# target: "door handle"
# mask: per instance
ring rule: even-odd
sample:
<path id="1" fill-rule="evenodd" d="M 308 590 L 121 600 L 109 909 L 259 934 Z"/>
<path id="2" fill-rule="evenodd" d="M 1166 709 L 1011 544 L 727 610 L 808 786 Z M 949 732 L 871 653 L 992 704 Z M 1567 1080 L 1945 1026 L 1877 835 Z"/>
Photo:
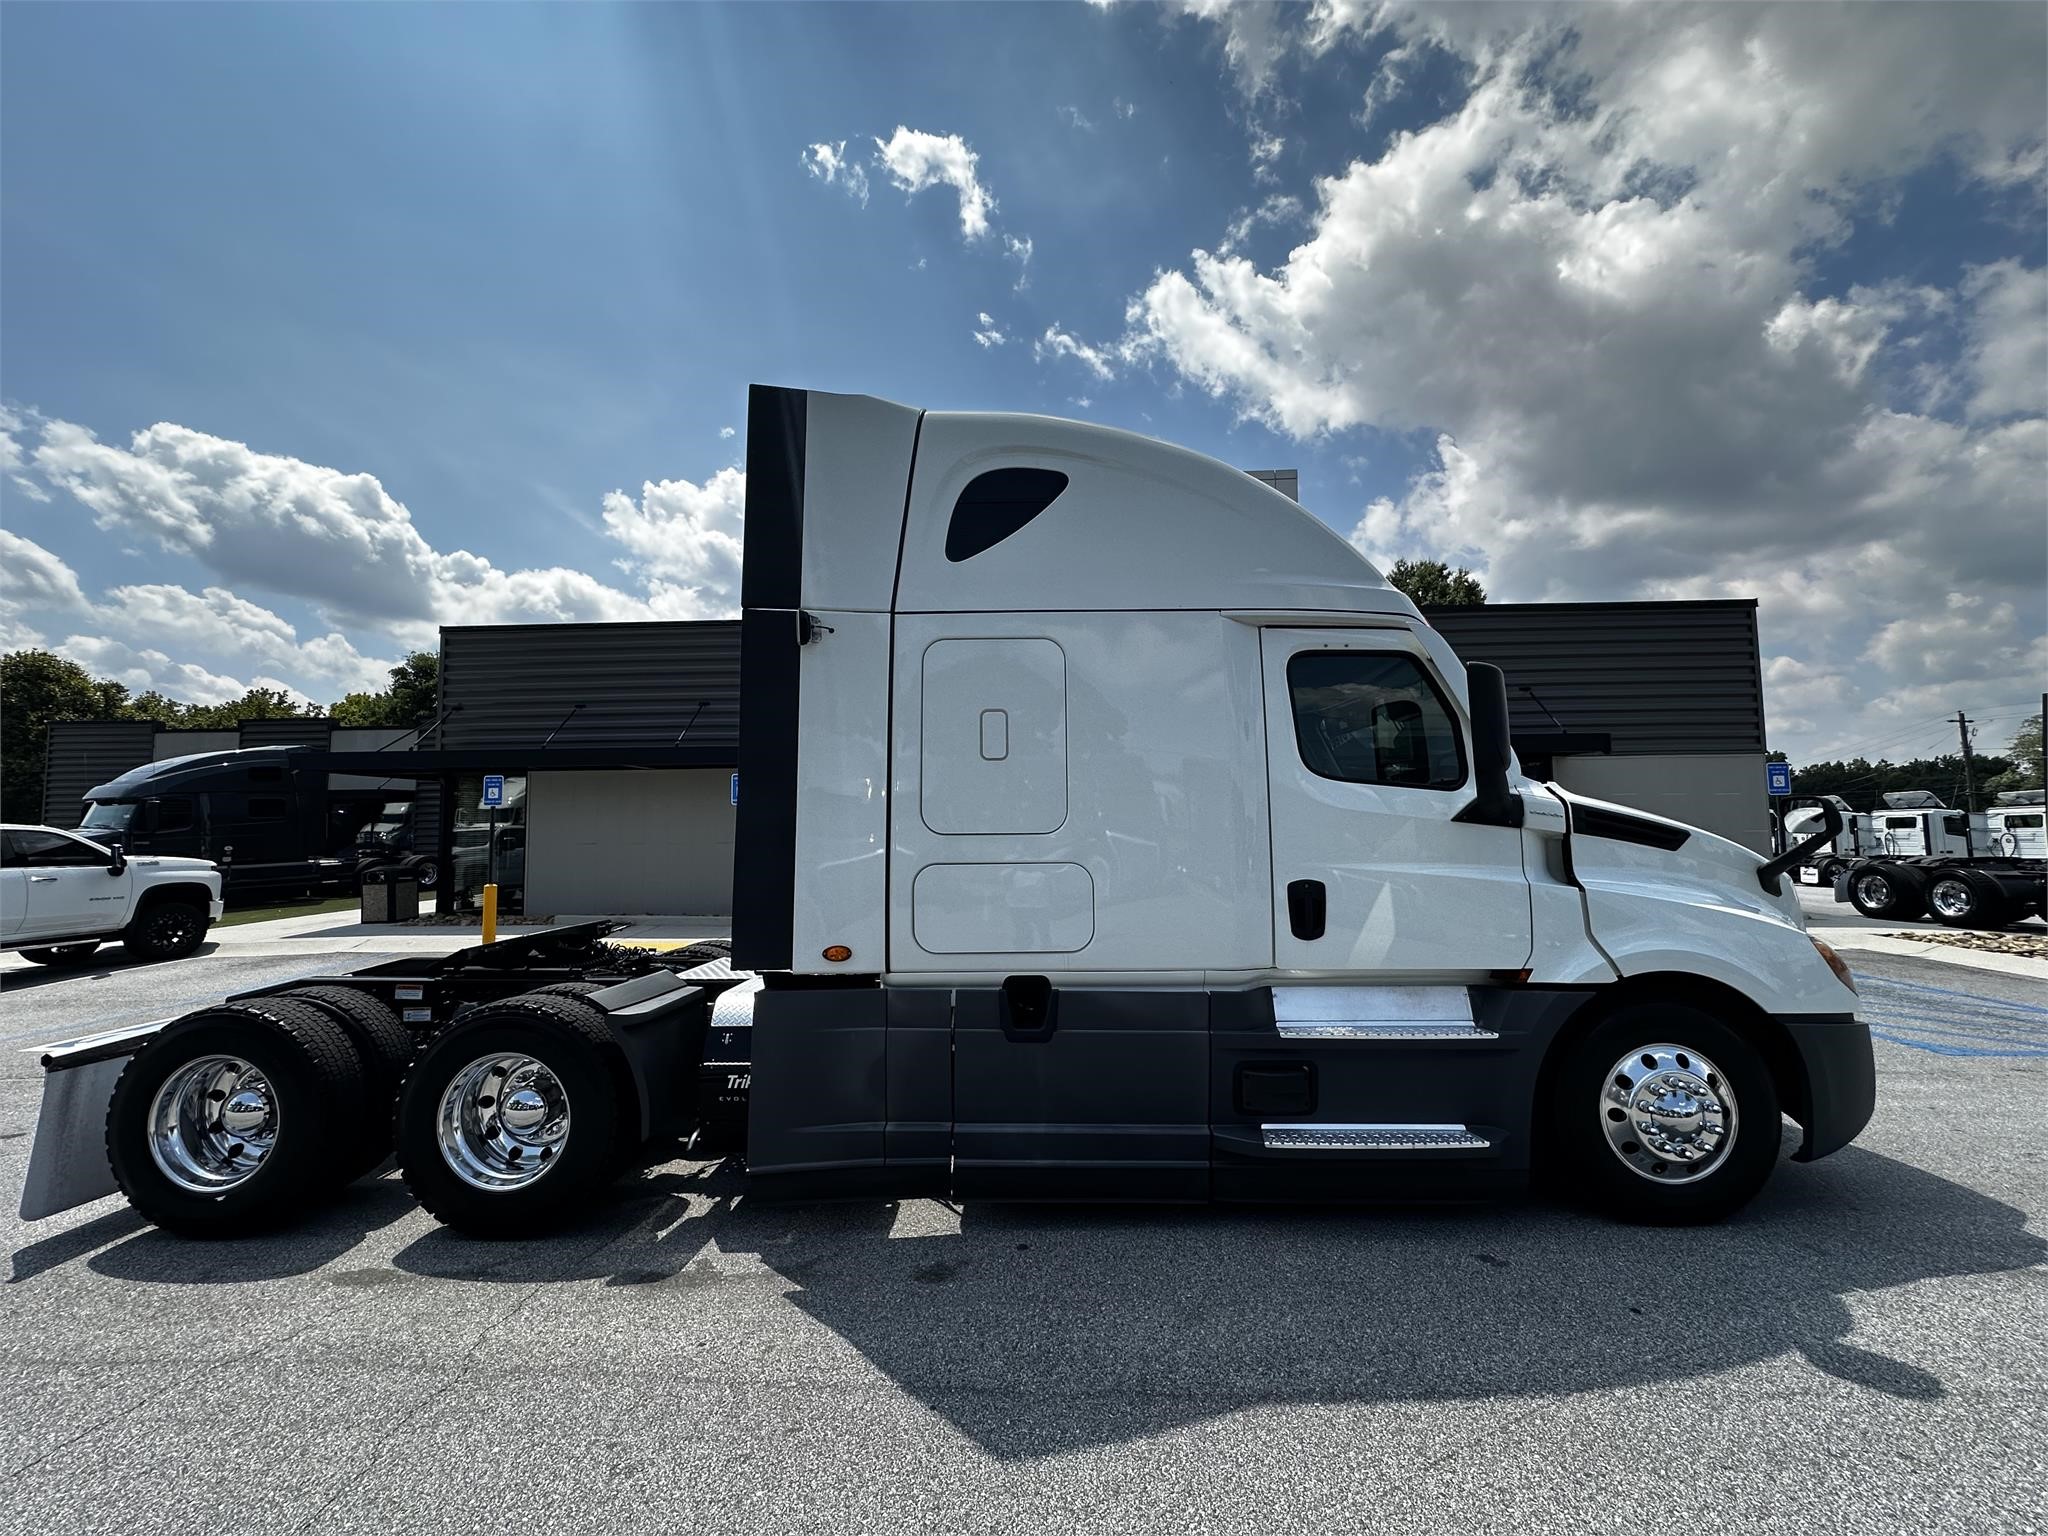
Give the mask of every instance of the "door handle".
<path id="1" fill-rule="evenodd" d="M 1321 938 L 1325 934 L 1327 901 L 1325 886 L 1320 880 L 1305 879 L 1290 882 L 1287 887 L 1287 900 L 1291 933 L 1298 939 L 1313 940 Z"/>
<path id="2" fill-rule="evenodd" d="M 29 877 L 30 883 L 53 883 L 57 881 L 58 877 L 50 875 L 32 875 Z"/>

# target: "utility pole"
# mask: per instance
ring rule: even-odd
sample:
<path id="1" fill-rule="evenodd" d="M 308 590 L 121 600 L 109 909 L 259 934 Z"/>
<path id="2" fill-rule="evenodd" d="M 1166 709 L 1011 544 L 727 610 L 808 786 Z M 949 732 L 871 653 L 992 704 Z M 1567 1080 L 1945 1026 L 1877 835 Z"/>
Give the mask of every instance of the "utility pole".
<path id="1" fill-rule="evenodd" d="M 1972 744 L 1967 717 L 1960 709 L 1955 719 L 1959 729 L 1964 769 L 1965 812 L 1977 811 Z"/>

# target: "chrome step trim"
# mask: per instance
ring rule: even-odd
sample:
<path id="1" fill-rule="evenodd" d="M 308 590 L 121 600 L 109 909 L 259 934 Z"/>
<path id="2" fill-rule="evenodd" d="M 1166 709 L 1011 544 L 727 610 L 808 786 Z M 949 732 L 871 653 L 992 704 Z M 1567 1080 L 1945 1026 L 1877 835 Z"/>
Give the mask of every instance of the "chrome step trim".
<path id="1" fill-rule="evenodd" d="M 1484 1150 L 1493 1144 L 1463 1124 L 1262 1124 L 1263 1145 L 1268 1149 L 1411 1151 Z"/>
<path id="2" fill-rule="evenodd" d="M 1471 1024 L 1424 1022 L 1280 1022 L 1275 1025 L 1280 1038 L 1294 1040 L 1342 1040 L 1487 1042 L 1499 1040 L 1499 1033 Z"/>

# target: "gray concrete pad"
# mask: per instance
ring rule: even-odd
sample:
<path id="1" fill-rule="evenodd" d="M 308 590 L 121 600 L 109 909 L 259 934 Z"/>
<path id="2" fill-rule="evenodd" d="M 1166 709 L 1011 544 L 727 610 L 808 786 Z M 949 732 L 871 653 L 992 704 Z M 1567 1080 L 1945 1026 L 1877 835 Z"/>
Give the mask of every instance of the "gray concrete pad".
<path id="1" fill-rule="evenodd" d="M 1815 1165 L 1784 1164 L 1759 1202 L 1725 1227 L 1688 1231 L 1625 1229 L 1545 1201 L 1408 1210 L 755 1205 L 727 1170 L 678 1162 L 634 1176 L 576 1232 L 489 1245 L 437 1229 L 390 1174 L 363 1181 L 289 1231 L 259 1239 L 195 1244 L 152 1231 L 112 1201 L 29 1227 L 0 1214 L 8 1280 L 0 1299 L 0 1531 L 974 1531 L 1582 1530 L 1981 1531 L 2038 1529 L 2047 1464 L 2048 1164 L 2036 1106 L 2048 1083 L 2048 1002 L 2029 980 L 1874 954 L 1857 965 L 1878 1042 L 1881 1108 L 1859 1145 Z M 245 956 L 73 976 L 5 992 L 0 1034 L 63 1036 L 281 976 L 291 962 Z M 18 1193 L 36 1097 L 33 1060 L 13 1050 L 0 1059 L 0 1194 Z"/>

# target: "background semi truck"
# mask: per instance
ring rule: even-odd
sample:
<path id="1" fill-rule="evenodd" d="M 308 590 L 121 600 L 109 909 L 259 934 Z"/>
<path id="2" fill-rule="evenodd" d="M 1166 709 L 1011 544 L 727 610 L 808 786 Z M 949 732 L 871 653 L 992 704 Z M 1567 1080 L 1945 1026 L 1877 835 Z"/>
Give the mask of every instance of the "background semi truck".
<path id="1" fill-rule="evenodd" d="M 2048 851 L 2041 790 L 2003 791 L 1990 811 L 1972 813 L 1948 809 L 1929 791 L 1888 792 L 1877 811 L 1838 816 L 1843 828 L 1829 839 L 1813 839 L 1827 808 L 1820 805 L 1796 808 L 1786 816 L 1787 837 L 1807 839 L 1812 849 L 1799 877 L 1832 887 L 1838 901 L 1850 903 L 1867 918 L 1902 921 L 1926 918 L 1953 927 L 1996 929 L 2042 914 L 2048 902 Z"/>
<path id="2" fill-rule="evenodd" d="M 599 924 L 252 993 L 183 1018 L 53 1047 L 23 1212 L 36 1217 L 119 1187 L 146 1216 L 186 1232 L 235 1232 L 292 1214 L 395 1149 L 406 1182 L 435 1217 L 477 1233 L 527 1233 L 580 1214 L 623 1168 L 678 1152 L 741 1157 L 757 1197 L 1267 1199 L 1497 1194 L 1545 1176 L 1619 1217 L 1714 1220 L 1746 1202 L 1778 1163 L 1785 1115 L 1801 1126 L 1795 1158 L 1822 1157 L 1858 1134 L 1874 1105 L 1872 1052 L 1846 968 L 1808 933 L 1785 875 L 1812 847 L 1769 861 L 1708 833 L 1528 780 L 1514 766 L 1501 672 L 1467 666 L 1350 545 L 1283 495 L 1218 462 L 1131 434 L 1041 417 L 925 412 L 874 399 L 757 386 L 749 405 L 739 793 L 732 944 L 665 958 L 614 948 Z"/>
<path id="3" fill-rule="evenodd" d="M 144 764 L 88 791 L 79 834 L 141 854 L 204 858 L 221 866 L 228 900 L 309 890 L 354 890 L 364 868 L 397 864 L 429 891 L 439 883 L 440 867 L 432 852 L 413 846 L 413 785 L 367 781 L 338 786 L 311 749 L 278 745 L 190 755 Z"/>

